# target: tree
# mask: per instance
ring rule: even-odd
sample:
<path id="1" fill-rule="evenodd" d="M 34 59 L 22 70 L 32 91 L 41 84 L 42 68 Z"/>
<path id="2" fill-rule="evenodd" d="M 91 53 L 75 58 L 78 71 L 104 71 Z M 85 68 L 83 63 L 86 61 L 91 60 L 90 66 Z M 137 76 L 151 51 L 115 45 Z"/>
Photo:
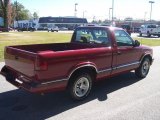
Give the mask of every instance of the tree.
<path id="1" fill-rule="evenodd" d="M 4 16 L 3 15 L 2 7 L 0 3 L 0 17 Z"/>
<path id="2" fill-rule="evenodd" d="M 19 20 L 27 20 L 32 18 L 32 16 L 29 10 L 25 8 L 22 4 L 16 1 L 17 2 L 12 3 L 12 18 L 13 20 L 12 21 L 16 20 L 14 19 Z"/>
<path id="3" fill-rule="evenodd" d="M 34 12 L 33 14 L 33 18 L 36 19 L 40 18 L 39 17 L 37 13 L 38 12 Z"/>
<path id="4" fill-rule="evenodd" d="M 8 31 L 9 21 L 10 5 L 10 0 L 0 0 L 0 4 L 3 18 L 4 18 L 4 26 L 6 29 L 6 31 Z"/>

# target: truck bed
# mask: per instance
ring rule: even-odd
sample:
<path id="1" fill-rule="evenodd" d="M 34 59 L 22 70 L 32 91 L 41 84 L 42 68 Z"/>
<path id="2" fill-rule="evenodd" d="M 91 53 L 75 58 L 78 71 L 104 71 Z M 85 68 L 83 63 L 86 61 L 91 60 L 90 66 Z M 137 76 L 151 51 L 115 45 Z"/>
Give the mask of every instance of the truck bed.
<path id="1" fill-rule="evenodd" d="M 72 58 L 72 57 L 68 55 L 71 55 L 75 57 L 77 54 L 77 52 L 75 51 L 81 52 L 83 48 L 84 49 L 90 48 L 105 47 L 99 44 L 95 45 L 97 44 L 90 45 L 92 44 L 72 43 L 58 43 L 54 44 L 46 44 L 28 45 L 10 46 L 6 47 L 5 52 L 5 63 L 8 68 L 10 68 L 17 73 L 22 74 L 28 78 L 29 79 L 37 79 L 35 75 L 35 68 L 39 61 L 37 63 L 37 60 L 40 60 L 38 57 L 39 57 L 42 55 L 44 57 L 45 55 L 45 58 L 40 58 L 42 59 L 41 60 L 46 59 L 44 61 L 48 62 L 47 58 L 48 59 L 52 60 L 50 61 L 61 60 L 58 58 L 63 57 Z M 72 53 L 72 54 L 69 53 L 73 52 Z M 81 53 L 84 54 L 84 52 Z M 85 54 L 87 54 L 86 52 Z"/>
<path id="2" fill-rule="evenodd" d="M 52 51 L 56 52 L 61 51 L 72 50 L 83 49 L 90 48 L 101 47 L 105 45 L 95 44 L 92 45 L 92 44 L 72 43 L 56 43 L 54 44 L 45 44 L 29 45 L 24 45 L 16 46 L 12 46 L 9 48 L 14 48 L 30 52 L 34 53 L 38 53 L 44 51 Z"/>

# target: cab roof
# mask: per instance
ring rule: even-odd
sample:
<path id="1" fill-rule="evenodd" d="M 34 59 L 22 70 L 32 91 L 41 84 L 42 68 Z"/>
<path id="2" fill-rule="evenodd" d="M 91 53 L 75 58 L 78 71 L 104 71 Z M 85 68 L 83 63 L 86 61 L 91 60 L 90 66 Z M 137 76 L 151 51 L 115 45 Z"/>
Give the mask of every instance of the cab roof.
<path id="1" fill-rule="evenodd" d="M 82 27 L 77 27 L 77 29 L 88 28 L 106 28 L 112 30 L 124 30 L 122 28 L 109 26 L 84 26 Z"/>

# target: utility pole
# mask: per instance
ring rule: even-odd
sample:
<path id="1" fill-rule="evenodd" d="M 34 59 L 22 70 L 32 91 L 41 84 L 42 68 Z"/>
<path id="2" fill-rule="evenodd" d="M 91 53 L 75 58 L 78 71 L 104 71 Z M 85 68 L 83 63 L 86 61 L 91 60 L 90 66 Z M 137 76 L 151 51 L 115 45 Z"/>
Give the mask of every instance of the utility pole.
<path id="1" fill-rule="evenodd" d="M 145 12 L 144 15 L 144 22 L 145 24 L 147 12 Z"/>
<path id="2" fill-rule="evenodd" d="M 114 18 L 114 0 L 112 0 L 112 24 L 113 26 Z"/>
<path id="3" fill-rule="evenodd" d="M 111 12 L 112 8 L 109 8 L 109 23 L 111 20 Z"/>
<path id="4" fill-rule="evenodd" d="M 77 7 L 78 3 L 75 3 L 75 17 L 77 17 Z"/>
<path id="5" fill-rule="evenodd" d="M 151 4 L 150 17 L 150 23 L 152 19 L 152 4 L 156 2 L 152 1 L 149 1 L 150 5 Z"/>
<path id="6" fill-rule="evenodd" d="M 87 10 L 83 11 L 83 18 L 85 18 L 85 12 L 88 12 L 86 11 Z"/>

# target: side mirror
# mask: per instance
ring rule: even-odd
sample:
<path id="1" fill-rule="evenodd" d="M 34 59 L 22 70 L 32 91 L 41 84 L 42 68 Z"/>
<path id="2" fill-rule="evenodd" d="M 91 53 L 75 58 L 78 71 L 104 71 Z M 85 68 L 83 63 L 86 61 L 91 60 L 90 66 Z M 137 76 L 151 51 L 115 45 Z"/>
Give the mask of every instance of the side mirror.
<path id="1" fill-rule="evenodd" d="M 137 40 L 135 40 L 134 45 L 134 47 L 136 47 L 140 46 L 140 42 Z"/>

